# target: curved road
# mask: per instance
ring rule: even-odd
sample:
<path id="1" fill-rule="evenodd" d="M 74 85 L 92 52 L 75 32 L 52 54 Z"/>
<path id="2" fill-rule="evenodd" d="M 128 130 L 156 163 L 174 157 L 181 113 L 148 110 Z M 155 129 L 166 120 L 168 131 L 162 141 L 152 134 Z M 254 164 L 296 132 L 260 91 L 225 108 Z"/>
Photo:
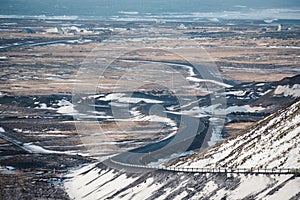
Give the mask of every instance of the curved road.
<path id="1" fill-rule="evenodd" d="M 197 118 L 193 118 L 185 116 L 182 116 L 181 126 L 176 135 L 172 137 L 157 143 L 151 144 L 126 152 L 117 155 L 111 158 L 111 160 L 120 163 L 136 165 L 146 165 L 152 162 L 156 162 L 160 159 L 166 158 L 173 154 L 180 154 L 186 152 L 187 150 L 199 148 L 202 146 L 205 141 L 205 136 L 209 133 L 206 128 L 204 124 Z M 107 160 L 105 164 L 110 164 Z"/>
<path id="2" fill-rule="evenodd" d="M 211 135 L 211 130 L 208 129 L 199 118 L 193 118 L 185 115 L 180 116 L 174 115 L 179 121 L 181 117 L 180 125 L 176 135 L 172 137 L 157 143 L 151 144 L 126 152 L 117 155 L 111 158 L 112 161 L 119 163 L 129 164 L 136 165 L 146 165 L 152 162 L 155 162 L 161 159 L 169 158 L 168 157 L 173 154 L 182 154 L 188 150 L 197 149 L 201 148 L 206 141 L 206 135 Z M 188 63 L 173 62 L 159 61 L 147 60 L 125 59 L 119 59 L 121 60 L 125 60 L 133 62 L 140 62 L 161 63 L 174 65 L 178 65 L 189 68 L 190 70 L 194 70 L 192 64 Z M 108 160 L 105 160 L 106 164 L 109 165 L 110 164 L 114 166 L 115 165 Z M 194 72 L 190 72 L 190 75 L 193 76 Z"/>

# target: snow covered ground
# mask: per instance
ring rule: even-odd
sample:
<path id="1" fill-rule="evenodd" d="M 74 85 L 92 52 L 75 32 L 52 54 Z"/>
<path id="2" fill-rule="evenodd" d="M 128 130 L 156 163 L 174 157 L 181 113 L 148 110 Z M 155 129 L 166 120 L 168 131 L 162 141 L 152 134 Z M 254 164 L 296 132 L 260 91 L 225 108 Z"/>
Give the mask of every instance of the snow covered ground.
<path id="1" fill-rule="evenodd" d="M 166 172 L 156 171 L 141 174 L 129 173 L 125 170 L 119 171 L 99 165 L 92 164 L 73 171 L 68 175 L 64 185 L 66 190 L 72 199 L 88 200 L 103 199 L 116 199 L 129 200 L 152 199 L 192 199 L 196 200 L 205 198 L 210 199 L 218 199 L 220 200 L 225 198 L 234 200 L 237 199 L 286 199 L 295 198 L 299 193 L 298 187 L 300 183 L 300 178 L 292 175 L 257 175 L 207 174 L 174 172 L 170 173 Z"/>

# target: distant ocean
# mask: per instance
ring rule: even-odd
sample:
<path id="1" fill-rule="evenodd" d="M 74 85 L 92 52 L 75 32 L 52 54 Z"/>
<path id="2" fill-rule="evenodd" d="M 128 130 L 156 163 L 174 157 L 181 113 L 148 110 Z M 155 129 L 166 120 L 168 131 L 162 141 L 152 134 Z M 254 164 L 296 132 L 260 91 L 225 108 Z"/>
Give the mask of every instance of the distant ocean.
<path id="1" fill-rule="evenodd" d="M 153 21 L 157 20 L 168 21 L 193 21 L 206 20 L 217 21 L 221 19 L 259 19 L 263 20 L 282 19 L 300 19 L 300 0 L 253 0 L 249 1 L 233 0 L 0 0 L 0 18 L 27 18 L 62 19 L 80 19 L 132 21 L 136 21 L 140 20 L 147 21 Z"/>

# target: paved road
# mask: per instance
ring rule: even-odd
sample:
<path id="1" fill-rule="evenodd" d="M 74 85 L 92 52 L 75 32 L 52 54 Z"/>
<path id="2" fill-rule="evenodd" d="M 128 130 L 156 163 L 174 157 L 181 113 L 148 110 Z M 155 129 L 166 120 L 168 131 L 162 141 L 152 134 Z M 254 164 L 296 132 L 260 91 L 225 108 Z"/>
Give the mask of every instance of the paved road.
<path id="1" fill-rule="evenodd" d="M 191 148 L 192 143 L 194 148 L 198 147 L 200 148 L 204 141 L 206 134 L 208 134 L 204 124 L 197 118 L 193 118 L 185 116 L 182 116 L 182 119 L 180 128 L 175 136 L 159 142 L 154 144 L 150 144 L 146 146 L 126 152 L 120 154 L 111 158 L 111 160 L 118 162 L 127 164 L 140 165 L 146 165 L 152 162 L 156 162 L 160 159 L 163 159 L 173 154 L 180 154 Z M 197 145 L 193 144 L 195 143 L 196 141 Z"/>
<path id="2" fill-rule="evenodd" d="M 189 150 L 194 149 L 198 149 L 203 146 L 203 144 L 207 142 L 207 136 L 211 135 L 211 131 L 207 128 L 200 119 L 182 115 L 183 116 L 174 115 L 173 117 L 180 121 L 181 123 L 177 132 L 175 136 L 160 142 L 154 144 L 150 144 L 143 147 L 139 148 L 126 152 L 120 154 L 110 159 L 114 161 L 126 164 L 141 165 L 146 165 L 152 162 L 156 162 L 160 159 L 168 158 L 171 154 L 181 154 Z M 135 62 L 162 63 L 179 66 L 186 67 L 190 70 L 190 75 L 194 74 L 193 70 L 193 65 L 189 63 L 170 62 L 146 60 L 126 59 L 120 59 Z"/>

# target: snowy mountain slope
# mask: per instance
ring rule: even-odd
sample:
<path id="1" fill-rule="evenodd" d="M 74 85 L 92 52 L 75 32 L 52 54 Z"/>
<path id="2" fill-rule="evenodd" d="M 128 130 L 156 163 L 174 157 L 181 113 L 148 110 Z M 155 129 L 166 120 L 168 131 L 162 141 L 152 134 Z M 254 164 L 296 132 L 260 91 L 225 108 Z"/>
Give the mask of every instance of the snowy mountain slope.
<path id="1" fill-rule="evenodd" d="M 293 175 L 266 175 L 219 173 L 194 173 L 174 172 L 157 170 L 149 172 L 139 173 L 133 173 L 125 169 L 119 171 L 106 166 L 102 163 L 98 163 L 83 167 L 70 173 L 65 183 L 66 190 L 72 199 L 84 199 L 88 200 L 101 199 L 131 199 L 135 200 L 146 199 L 196 199 L 234 199 L 288 199 L 295 200 L 300 198 L 299 185 L 300 187 L 300 177 Z M 297 101 L 288 107 L 279 111 L 260 121 L 257 125 L 252 127 L 252 129 L 230 138 L 219 144 L 215 145 L 206 151 L 202 153 L 175 160 L 173 165 L 184 167 L 217 167 L 221 166 L 230 167 L 266 167 L 270 168 L 275 167 L 282 168 L 289 167 L 291 168 L 300 167 L 299 145 L 300 123 L 300 101 Z"/>
<path id="2" fill-rule="evenodd" d="M 96 165 L 94 164 L 86 166 L 69 174 L 66 182 L 65 180 L 65 188 L 72 200 L 73 199 L 87 200 L 104 199 L 141 200 L 142 199 L 152 200 L 176 199 L 193 200 L 206 199 L 221 200 L 228 199 L 232 200 L 239 199 L 286 199 L 297 200 L 300 196 L 299 188 L 300 182 L 300 178 L 293 175 L 279 175 L 227 174 L 223 173 L 219 174 L 186 173 L 180 172 L 155 171 L 144 173 L 134 173 L 123 170 L 120 171 L 107 167 L 101 163 Z"/>
<path id="3" fill-rule="evenodd" d="M 207 167 L 250 168 L 300 168 L 300 101 L 299 100 L 290 106 L 280 110 L 264 119 L 249 129 L 239 134 L 229 138 L 221 143 L 210 148 L 204 152 L 181 159 L 175 166 L 194 167 Z"/>

